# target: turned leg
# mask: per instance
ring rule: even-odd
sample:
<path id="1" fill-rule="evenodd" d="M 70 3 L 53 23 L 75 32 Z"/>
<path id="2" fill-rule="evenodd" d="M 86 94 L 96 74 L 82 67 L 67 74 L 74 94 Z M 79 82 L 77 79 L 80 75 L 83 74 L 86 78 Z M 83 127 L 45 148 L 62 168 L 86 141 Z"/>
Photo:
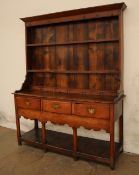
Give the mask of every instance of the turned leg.
<path id="1" fill-rule="evenodd" d="M 114 116 L 115 118 L 114 113 L 114 106 L 113 103 L 110 107 L 110 165 L 111 169 L 114 169 L 115 167 L 115 123 Z"/>
<path id="2" fill-rule="evenodd" d="M 38 128 L 38 120 L 36 118 L 34 121 L 34 129 L 37 130 Z"/>
<path id="3" fill-rule="evenodd" d="M 76 161 L 77 157 L 76 155 L 77 149 L 77 128 L 72 128 L 73 130 L 73 150 L 74 158 Z"/>
<path id="4" fill-rule="evenodd" d="M 38 128 L 38 120 L 36 118 L 34 121 L 34 127 L 36 138 L 38 138 L 38 133 L 39 135 Z"/>
<path id="5" fill-rule="evenodd" d="M 42 123 L 42 142 L 44 150 L 45 152 L 46 150 L 46 131 L 45 124 L 47 123 Z"/>
<path id="6" fill-rule="evenodd" d="M 121 146 L 121 152 L 123 152 L 123 115 L 121 115 L 119 119 L 119 142 Z"/>
<path id="7" fill-rule="evenodd" d="M 114 123 L 110 125 L 112 125 L 110 128 L 110 163 L 111 169 L 114 169 L 115 165 L 115 145 L 114 132 Z"/>
<path id="8" fill-rule="evenodd" d="M 18 116 L 16 116 L 16 123 L 17 131 L 17 135 L 18 145 L 22 145 L 21 138 L 20 124 L 20 117 Z"/>

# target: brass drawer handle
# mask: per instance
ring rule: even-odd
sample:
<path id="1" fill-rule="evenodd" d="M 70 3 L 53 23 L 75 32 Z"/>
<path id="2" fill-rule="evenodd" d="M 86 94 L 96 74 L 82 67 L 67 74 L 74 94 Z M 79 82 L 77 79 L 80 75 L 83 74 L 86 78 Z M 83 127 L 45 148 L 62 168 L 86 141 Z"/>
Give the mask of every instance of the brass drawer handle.
<path id="1" fill-rule="evenodd" d="M 27 101 L 26 103 L 25 101 L 26 106 L 29 106 L 30 104 L 31 103 Z"/>
<path id="2" fill-rule="evenodd" d="M 95 109 L 93 108 L 88 108 L 88 112 L 91 114 L 94 114 L 95 113 Z"/>
<path id="3" fill-rule="evenodd" d="M 53 106 L 51 106 L 55 109 L 57 109 L 61 106 L 58 104 L 53 104 Z"/>

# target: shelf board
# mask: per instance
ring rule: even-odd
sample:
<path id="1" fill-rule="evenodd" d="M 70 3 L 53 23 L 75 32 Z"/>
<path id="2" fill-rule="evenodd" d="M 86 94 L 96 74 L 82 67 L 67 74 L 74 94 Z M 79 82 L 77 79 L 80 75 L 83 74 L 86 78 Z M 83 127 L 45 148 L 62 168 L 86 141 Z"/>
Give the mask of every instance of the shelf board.
<path id="1" fill-rule="evenodd" d="M 27 44 L 27 47 L 31 47 L 44 46 L 55 46 L 70 45 L 83 44 L 94 43 L 98 43 L 113 42 L 117 42 L 120 40 L 118 39 L 100 39 L 98 40 L 91 40 L 77 41 L 72 41 L 60 43 L 41 43 Z"/>
<path id="2" fill-rule="evenodd" d="M 109 164 L 110 153 L 109 149 L 109 142 L 107 141 L 100 140 L 86 137 L 78 136 L 78 149 L 76 153 L 78 157 L 94 160 L 101 162 L 105 162 L 105 163 Z M 73 155 L 73 136 L 70 134 L 63 133 L 49 130 L 47 130 L 47 134 L 46 141 L 47 141 L 45 145 L 48 151 L 50 150 L 51 151 L 58 152 L 71 156 Z M 21 140 L 30 145 L 40 147 L 38 148 L 43 148 L 43 146 L 41 140 L 41 129 L 39 129 L 35 131 L 35 129 L 32 130 L 23 134 L 21 138 Z M 115 143 L 116 154 L 116 158 L 119 155 L 120 151 L 120 145 L 119 143 Z"/>
<path id="3" fill-rule="evenodd" d="M 42 72 L 47 73 L 51 73 L 66 74 L 117 74 L 120 72 L 116 70 L 103 70 L 89 71 L 82 71 L 78 70 L 80 71 L 76 70 L 77 71 L 71 70 L 62 70 L 64 71 L 60 70 L 62 71 L 58 70 L 53 70 L 39 69 L 33 69 L 31 70 L 32 69 L 26 71 L 29 72 L 35 73 L 39 72 L 42 73 L 40 72 L 44 73 Z"/>
<path id="4" fill-rule="evenodd" d="M 60 100 L 74 101 L 85 102 L 100 102 L 101 100 L 101 103 L 113 103 L 113 102 L 115 103 L 120 100 L 124 98 L 126 96 L 122 93 L 121 93 L 117 96 L 112 96 L 112 94 L 108 96 L 104 94 L 98 94 L 100 95 L 94 94 L 96 95 L 92 94 L 89 94 L 89 95 L 85 93 L 86 94 L 76 93 L 71 93 L 57 92 L 53 91 L 53 89 L 50 90 L 52 91 L 43 91 L 41 87 L 40 89 L 42 90 L 38 90 L 22 91 L 16 91 L 14 94 L 18 95 L 34 97 L 38 98 L 42 98 L 42 97 L 44 98 L 51 99 L 51 100 L 56 98 Z"/>

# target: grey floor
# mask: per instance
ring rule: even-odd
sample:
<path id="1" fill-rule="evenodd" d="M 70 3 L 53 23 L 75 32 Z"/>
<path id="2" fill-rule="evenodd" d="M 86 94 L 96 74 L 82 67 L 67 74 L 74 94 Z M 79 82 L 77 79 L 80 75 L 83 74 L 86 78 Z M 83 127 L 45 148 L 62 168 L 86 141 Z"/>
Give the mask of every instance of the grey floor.
<path id="1" fill-rule="evenodd" d="M 18 146 L 16 140 L 16 134 L 15 130 L 8 129 L 6 128 L 0 127 L 0 175 L 139 175 L 139 155 L 129 154 L 127 154 L 123 153 L 120 157 L 116 165 L 116 169 L 113 171 L 108 167 L 107 166 L 96 163 L 89 161 L 91 162 L 81 160 L 75 161 L 72 158 L 53 153 L 48 152 L 44 154 L 43 150 L 38 149 L 27 146 L 26 145 Z"/>

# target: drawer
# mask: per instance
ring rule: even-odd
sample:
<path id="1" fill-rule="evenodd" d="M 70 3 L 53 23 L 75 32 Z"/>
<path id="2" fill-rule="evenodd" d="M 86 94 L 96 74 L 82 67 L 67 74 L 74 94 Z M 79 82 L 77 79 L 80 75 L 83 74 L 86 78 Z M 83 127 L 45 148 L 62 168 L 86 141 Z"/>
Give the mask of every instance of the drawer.
<path id="1" fill-rule="evenodd" d="M 74 103 L 73 106 L 73 110 L 72 112 L 73 114 L 85 117 L 91 117 L 105 119 L 109 119 L 109 104 L 93 103 L 88 104 L 84 103 Z"/>
<path id="2" fill-rule="evenodd" d="M 16 103 L 17 107 L 29 109 L 40 110 L 40 99 L 32 98 L 20 97 L 16 97 Z"/>
<path id="3" fill-rule="evenodd" d="M 71 103 L 70 102 L 56 101 L 47 100 L 43 100 L 42 107 L 43 105 L 43 111 L 52 112 L 56 113 L 71 114 Z"/>

